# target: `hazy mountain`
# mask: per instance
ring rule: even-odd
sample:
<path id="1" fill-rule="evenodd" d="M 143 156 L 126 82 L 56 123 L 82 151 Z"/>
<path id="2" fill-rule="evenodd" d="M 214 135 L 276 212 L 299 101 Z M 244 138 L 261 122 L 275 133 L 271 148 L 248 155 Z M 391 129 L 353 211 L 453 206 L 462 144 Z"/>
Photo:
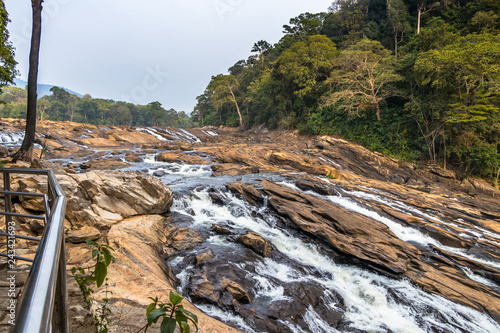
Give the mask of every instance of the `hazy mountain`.
<path id="1" fill-rule="evenodd" d="M 55 85 L 41 84 L 37 84 L 37 92 L 38 98 L 40 98 L 47 95 L 51 95 L 53 93 L 49 90 Z M 15 86 L 22 88 L 26 88 L 27 82 L 23 80 L 17 78 L 15 79 L 14 80 Z M 57 86 L 63 89 L 69 93 L 73 94 L 81 98 L 83 95 L 63 87 Z"/>

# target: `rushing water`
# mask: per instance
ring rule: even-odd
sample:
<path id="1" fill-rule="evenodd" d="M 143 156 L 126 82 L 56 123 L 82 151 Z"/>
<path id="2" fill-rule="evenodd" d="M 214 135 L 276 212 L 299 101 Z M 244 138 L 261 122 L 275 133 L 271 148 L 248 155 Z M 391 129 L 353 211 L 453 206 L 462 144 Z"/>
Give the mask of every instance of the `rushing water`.
<path id="1" fill-rule="evenodd" d="M 21 145 L 22 142 L 24 138 L 24 132 L 0 132 L 0 145 L 8 147 Z"/>
<path id="2" fill-rule="evenodd" d="M 260 207 L 251 206 L 228 191 L 225 184 L 235 181 L 255 183 L 257 178 L 264 178 L 300 190 L 279 174 L 263 174 L 232 177 L 213 177 L 210 166 L 155 162 L 151 155 L 130 169 L 139 170 L 157 176 L 174 191 L 175 197 L 171 212 L 187 218 L 190 228 L 206 236 L 202 247 L 169 259 L 169 263 L 176 273 L 180 281 L 178 289 L 189 298 L 189 283 L 193 266 L 187 258 L 209 248 L 215 253 L 225 253 L 229 264 L 245 272 L 245 279 L 253 283 L 254 303 L 264 310 L 278 302 L 298 302 L 287 291 L 288 286 L 295 284 L 311 284 L 322 289 L 321 301 L 328 311 L 320 311 L 311 305 L 306 308 L 303 317 L 305 326 L 284 318 L 276 320 L 290 332 L 335 332 L 359 330 L 370 332 L 500 332 L 500 326 L 486 315 L 421 290 L 408 280 L 390 278 L 356 266 L 338 262 L 328 254 L 323 245 L 302 237 L 285 229 L 265 204 Z M 426 245 L 430 244 L 500 269 L 500 264 L 479 259 L 469 255 L 461 249 L 446 247 L 416 229 L 403 226 L 370 210 L 360 202 L 352 199 L 356 197 L 383 202 L 398 210 L 432 220 L 437 218 L 408 205 L 365 192 L 349 192 L 344 197 L 339 189 L 339 195 L 321 197 L 343 207 L 384 223 L 402 240 Z M 235 249 L 241 245 L 228 241 L 226 237 L 214 234 L 210 231 L 213 224 L 228 227 L 228 222 L 233 232 L 240 233 L 251 231 L 269 240 L 285 260 L 257 257 L 251 262 L 242 262 Z M 199 308 L 211 315 L 246 332 L 259 332 L 238 314 L 210 305 L 199 303 Z M 329 313 L 340 314 L 343 322 L 348 323 L 339 331 L 328 323 Z M 493 283 L 467 270 L 466 274 L 472 279 L 488 285 Z M 223 200 L 224 205 L 215 205 L 210 195 L 215 192 Z M 311 192 L 307 192 L 317 196 L 321 195 Z M 463 230 L 470 233 L 474 230 Z"/>

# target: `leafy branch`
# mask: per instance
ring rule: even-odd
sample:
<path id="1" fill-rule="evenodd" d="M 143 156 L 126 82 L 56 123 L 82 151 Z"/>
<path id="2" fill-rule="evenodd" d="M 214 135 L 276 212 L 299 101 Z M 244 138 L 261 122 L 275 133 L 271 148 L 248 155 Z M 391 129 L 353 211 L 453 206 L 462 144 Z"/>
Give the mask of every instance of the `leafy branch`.
<path id="1" fill-rule="evenodd" d="M 147 308 L 146 315 L 149 322 L 136 333 L 144 331 L 146 333 L 148 328 L 157 323 L 160 318 L 162 318 L 160 329 L 160 333 L 173 333 L 178 325 L 181 333 L 190 333 L 191 329 L 189 324 L 192 323 L 198 332 L 198 328 L 197 324 L 198 320 L 196 315 L 184 309 L 181 303 L 184 298 L 174 291 L 170 291 L 169 298 L 170 302 L 166 303 L 159 301 L 158 297 L 155 298 L 149 297 L 153 302 Z"/>
<path id="2" fill-rule="evenodd" d="M 99 333 L 108 333 L 107 326 L 109 322 L 108 317 L 111 311 L 108 307 L 109 298 L 108 295 L 113 293 L 108 290 L 107 275 L 107 268 L 110 264 L 115 262 L 115 257 L 110 253 L 115 249 L 105 244 L 99 244 L 90 240 L 85 241 L 92 248 L 92 258 L 96 261 L 94 265 L 86 267 L 73 267 L 70 271 L 77 282 L 85 298 L 87 304 L 92 313 L 94 321 Z M 102 291 L 105 295 L 102 305 L 93 310 L 94 296 L 93 298 L 94 290 L 89 286 L 95 283 L 98 288 L 104 284 L 105 289 Z"/>

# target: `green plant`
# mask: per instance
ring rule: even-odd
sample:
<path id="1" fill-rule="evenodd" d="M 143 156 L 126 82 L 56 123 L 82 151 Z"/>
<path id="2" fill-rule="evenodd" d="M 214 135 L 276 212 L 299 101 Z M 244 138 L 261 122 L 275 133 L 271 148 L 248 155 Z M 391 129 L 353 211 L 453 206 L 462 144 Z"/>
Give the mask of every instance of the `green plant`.
<path id="1" fill-rule="evenodd" d="M 160 318 L 162 318 L 160 329 L 160 333 L 173 333 L 178 325 L 181 333 L 190 333 L 191 329 L 189 323 L 191 322 L 195 327 L 197 333 L 198 329 L 197 324 L 198 320 L 196 315 L 184 309 L 181 303 L 184 298 L 174 291 L 170 291 L 169 298 L 170 302 L 166 303 L 159 301 L 158 297 L 154 298 L 149 297 L 153 302 L 147 307 L 146 316 L 147 314 L 148 323 L 136 333 L 143 331 L 146 333 L 148 328 L 157 323 Z"/>
<path id="2" fill-rule="evenodd" d="M 85 241 L 92 249 L 92 258 L 96 261 L 94 265 L 87 267 L 72 267 L 71 272 L 78 284 L 92 313 L 94 321 L 98 330 L 98 333 L 107 333 L 107 326 L 109 323 L 108 315 L 112 312 L 108 307 L 109 299 L 107 295 L 113 293 L 108 290 L 107 268 L 110 264 L 115 262 L 115 257 L 110 253 L 115 249 L 105 244 L 98 245 L 100 244 L 90 240 Z M 104 290 L 102 291 L 105 295 L 100 306 L 93 307 L 94 299 L 93 295 L 95 291 L 90 287 L 94 282 L 98 288 L 104 284 Z"/>
<path id="3" fill-rule="evenodd" d="M 332 179 L 337 179 L 333 172 L 331 171 L 330 170 L 327 174 L 327 178 Z"/>
<path id="4" fill-rule="evenodd" d="M 38 158 L 42 159 L 43 155 L 48 151 L 48 145 L 46 143 L 42 143 L 41 147 L 42 147 L 40 151 L 40 157 Z"/>

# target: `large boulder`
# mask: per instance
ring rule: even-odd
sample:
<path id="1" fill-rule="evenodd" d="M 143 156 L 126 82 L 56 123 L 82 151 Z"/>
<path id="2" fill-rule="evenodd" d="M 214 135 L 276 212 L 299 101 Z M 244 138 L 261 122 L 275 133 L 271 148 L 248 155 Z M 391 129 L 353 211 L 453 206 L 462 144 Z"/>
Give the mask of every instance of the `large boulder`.
<path id="1" fill-rule="evenodd" d="M 108 244 L 115 250 L 111 252 L 117 260 L 109 266 L 107 276 L 109 285 L 107 289 L 113 293 L 109 306 L 111 310 L 108 332 L 121 333 L 129 333 L 136 332 L 148 322 L 145 313 L 147 305 L 152 302 L 148 297 L 158 297 L 163 301 L 168 301 L 169 292 L 174 289 L 173 284 L 178 281 L 162 257 L 165 244 L 167 240 L 165 232 L 168 222 L 165 217 L 158 215 L 142 215 L 128 218 L 112 226 L 107 235 Z M 185 308 L 198 316 L 198 324 L 201 332 L 228 333 L 240 332 L 208 316 L 185 300 L 181 303 Z M 87 247 L 80 245 L 68 248 L 68 259 L 68 266 L 87 265 L 91 263 L 91 256 Z M 94 295 L 99 302 L 105 296 L 102 288 L 95 291 Z M 155 326 L 154 330 L 159 331 Z"/>
<path id="2" fill-rule="evenodd" d="M 237 242 L 242 244 L 249 248 L 258 254 L 264 257 L 269 257 L 272 249 L 272 246 L 270 242 L 262 237 L 256 234 L 251 232 L 247 232 L 247 233 L 237 238 Z"/>
<path id="3" fill-rule="evenodd" d="M 92 171 L 88 173 L 71 175 L 62 173 L 57 175 L 58 181 L 67 199 L 66 217 L 75 228 L 80 228 L 86 225 L 95 227 L 99 229 L 108 229 L 113 224 L 134 216 L 152 214 L 162 214 L 167 212 L 172 204 L 173 194 L 168 187 L 157 178 L 136 172 L 106 171 Z M 19 190 L 29 192 L 46 192 L 47 185 L 45 177 L 24 177 L 19 179 L 14 187 Z M 24 197 L 20 199 L 24 208 L 36 211 L 44 211 L 43 201 L 29 197 Z"/>

